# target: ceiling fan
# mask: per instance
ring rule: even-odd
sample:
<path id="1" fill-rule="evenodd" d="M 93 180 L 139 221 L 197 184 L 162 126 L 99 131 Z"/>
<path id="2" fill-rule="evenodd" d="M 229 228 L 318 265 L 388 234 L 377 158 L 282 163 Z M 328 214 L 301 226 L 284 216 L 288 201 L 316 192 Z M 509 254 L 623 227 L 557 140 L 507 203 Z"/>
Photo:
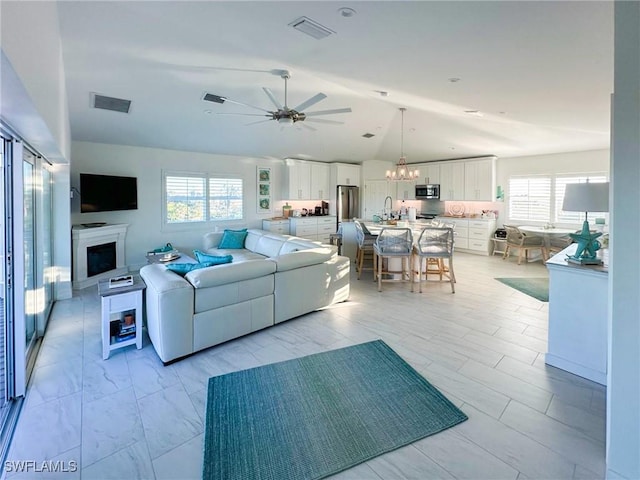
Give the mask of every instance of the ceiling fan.
<path id="1" fill-rule="evenodd" d="M 268 110 L 263 108 L 229 99 L 229 98 L 208 93 L 204 95 L 204 100 L 222 104 L 227 102 L 248 107 L 266 112 L 262 114 L 240 113 L 216 113 L 220 115 L 234 115 L 257 116 L 269 117 L 267 119 L 247 124 L 251 125 L 275 120 L 282 125 L 292 125 L 298 122 L 312 122 L 330 124 L 342 124 L 345 122 L 315 118 L 307 118 L 324 115 L 344 113 L 352 112 L 351 108 L 343 108 L 310 112 L 302 112 L 306 109 L 328 97 L 322 93 L 318 93 L 294 108 L 288 107 L 287 100 L 287 83 L 291 76 L 290 71 L 284 70 L 279 72 L 285 83 L 285 87 L 284 104 L 281 104 L 269 88 L 263 87 L 264 91 L 276 108 L 276 110 Z M 316 130 L 308 125 L 302 124 L 306 129 Z"/>

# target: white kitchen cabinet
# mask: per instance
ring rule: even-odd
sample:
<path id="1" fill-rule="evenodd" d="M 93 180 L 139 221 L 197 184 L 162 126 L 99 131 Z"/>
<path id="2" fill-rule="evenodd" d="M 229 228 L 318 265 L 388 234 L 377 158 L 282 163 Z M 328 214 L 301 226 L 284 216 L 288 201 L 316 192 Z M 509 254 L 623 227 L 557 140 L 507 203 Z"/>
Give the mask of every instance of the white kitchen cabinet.
<path id="1" fill-rule="evenodd" d="M 336 232 L 336 222 L 337 220 L 335 216 L 313 216 L 309 217 L 294 217 L 289 220 L 290 230 L 290 234 L 299 237 L 305 238 L 311 240 L 320 241 L 324 243 L 329 243 L 329 235 Z"/>
<path id="2" fill-rule="evenodd" d="M 289 220 L 274 220 L 266 219 L 262 221 L 262 229 L 268 231 L 275 233 L 284 234 L 289 235 L 290 229 Z"/>
<path id="3" fill-rule="evenodd" d="M 493 244 L 491 240 L 496 227 L 496 221 L 493 219 L 438 217 L 438 220 L 444 223 L 455 225 L 454 229 L 455 249 L 471 253 L 490 256 Z"/>
<path id="4" fill-rule="evenodd" d="M 288 180 L 288 199 L 295 200 L 307 200 L 311 199 L 311 166 L 309 163 L 301 162 L 287 164 Z"/>
<path id="5" fill-rule="evenodd" d="M 312 163 L 310 173 L 310 193 L 311 199 L 322 200 L 327 200 L 330 196 L 329 184 L 330 180 L 330 168 L 328 164 Z"/>
<path id="6" fill-rule="evenodd" d="M 398 200 L 415 200 L 415 187 L 417 182 L 415 181 L 396 181 L 396 194 L 395 198 Z"/>
<path id="7" fill-rule="evenodd" d="M 331 164 L 332 172 L 331 174 L 333 186 L 342 185 L 351 185 L 360 186 L 360 175 L 361 169 L 360 165 L 336 163 Z"/>
<path id="8" fill-rule="evenodd" d="M 419 184 L 441 184 L 440 175 L 440 163 L 430 162 L 432 163 L 420 164 L 415 167 L 419 169 L 419 180 L 416 182 Z"/>
<path id="9" fill-rule="evenodd" d="M 440 173 L 440 201 L 453 200 L 460 200 L 464 199 L 465 178 L 465 162 L 442 162 L 439 167 Z"/>
<path id="10" fill-rule="evenodd" d="M 493 201 L 495 189 L 495 157 L 488 159 L 466 161 L 464 164 L 464 200 L 481 201 Z"/>

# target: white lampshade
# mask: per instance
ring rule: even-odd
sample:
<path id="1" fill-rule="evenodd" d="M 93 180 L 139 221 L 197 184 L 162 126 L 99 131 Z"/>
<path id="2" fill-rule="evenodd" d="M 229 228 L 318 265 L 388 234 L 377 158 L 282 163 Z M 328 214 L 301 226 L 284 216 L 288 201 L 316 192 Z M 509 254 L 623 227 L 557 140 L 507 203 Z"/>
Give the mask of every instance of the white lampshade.
<path id="1" fill-rule="evenodd" d="M 608 212 L 609 208 L 608 199 L 609 201 L 609 182 L 604 183 L 579 183 L 566 185 L 562 210 L 567 211 L 592 212 Z"/>

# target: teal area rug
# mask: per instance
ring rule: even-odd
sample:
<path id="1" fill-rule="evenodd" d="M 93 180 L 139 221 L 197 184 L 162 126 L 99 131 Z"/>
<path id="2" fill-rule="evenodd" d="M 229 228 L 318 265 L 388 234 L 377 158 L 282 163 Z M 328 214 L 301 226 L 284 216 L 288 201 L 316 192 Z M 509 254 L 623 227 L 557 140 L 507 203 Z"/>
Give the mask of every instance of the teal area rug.
<path id="1" fill-rule="evenodd" d="M 549 281 L 548 277 L 533 277 L 531 278 L 494 278 L 497 280 L 517 290 L 541 301 L 545 302 L 549 302 Z"/>
<path id="2" fill-rule="evenodd" d="M 362 344 L 210 378 L 208 388 L 205 428 L 203 479 L 265 479 L 272 480 L 324 478 L 372 458 L 446 429 L 466 420 L 467 416 L 462 412 L 382 341 L 378 340 Z"/>

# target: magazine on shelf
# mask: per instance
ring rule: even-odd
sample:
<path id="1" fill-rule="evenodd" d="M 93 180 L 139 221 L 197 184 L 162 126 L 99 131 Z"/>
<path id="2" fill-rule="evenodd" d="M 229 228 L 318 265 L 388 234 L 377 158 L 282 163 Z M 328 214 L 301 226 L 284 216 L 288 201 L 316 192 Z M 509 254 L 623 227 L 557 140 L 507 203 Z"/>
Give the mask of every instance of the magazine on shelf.
<path id="1" fill-rule="evenodd" d="M 110 278 L 108 286 L 110 289 L 115 288 L 127 286 L 132 286 L 134 283 L 132 275 L 122 275 L 124 276 L 114 277 Z"/>

